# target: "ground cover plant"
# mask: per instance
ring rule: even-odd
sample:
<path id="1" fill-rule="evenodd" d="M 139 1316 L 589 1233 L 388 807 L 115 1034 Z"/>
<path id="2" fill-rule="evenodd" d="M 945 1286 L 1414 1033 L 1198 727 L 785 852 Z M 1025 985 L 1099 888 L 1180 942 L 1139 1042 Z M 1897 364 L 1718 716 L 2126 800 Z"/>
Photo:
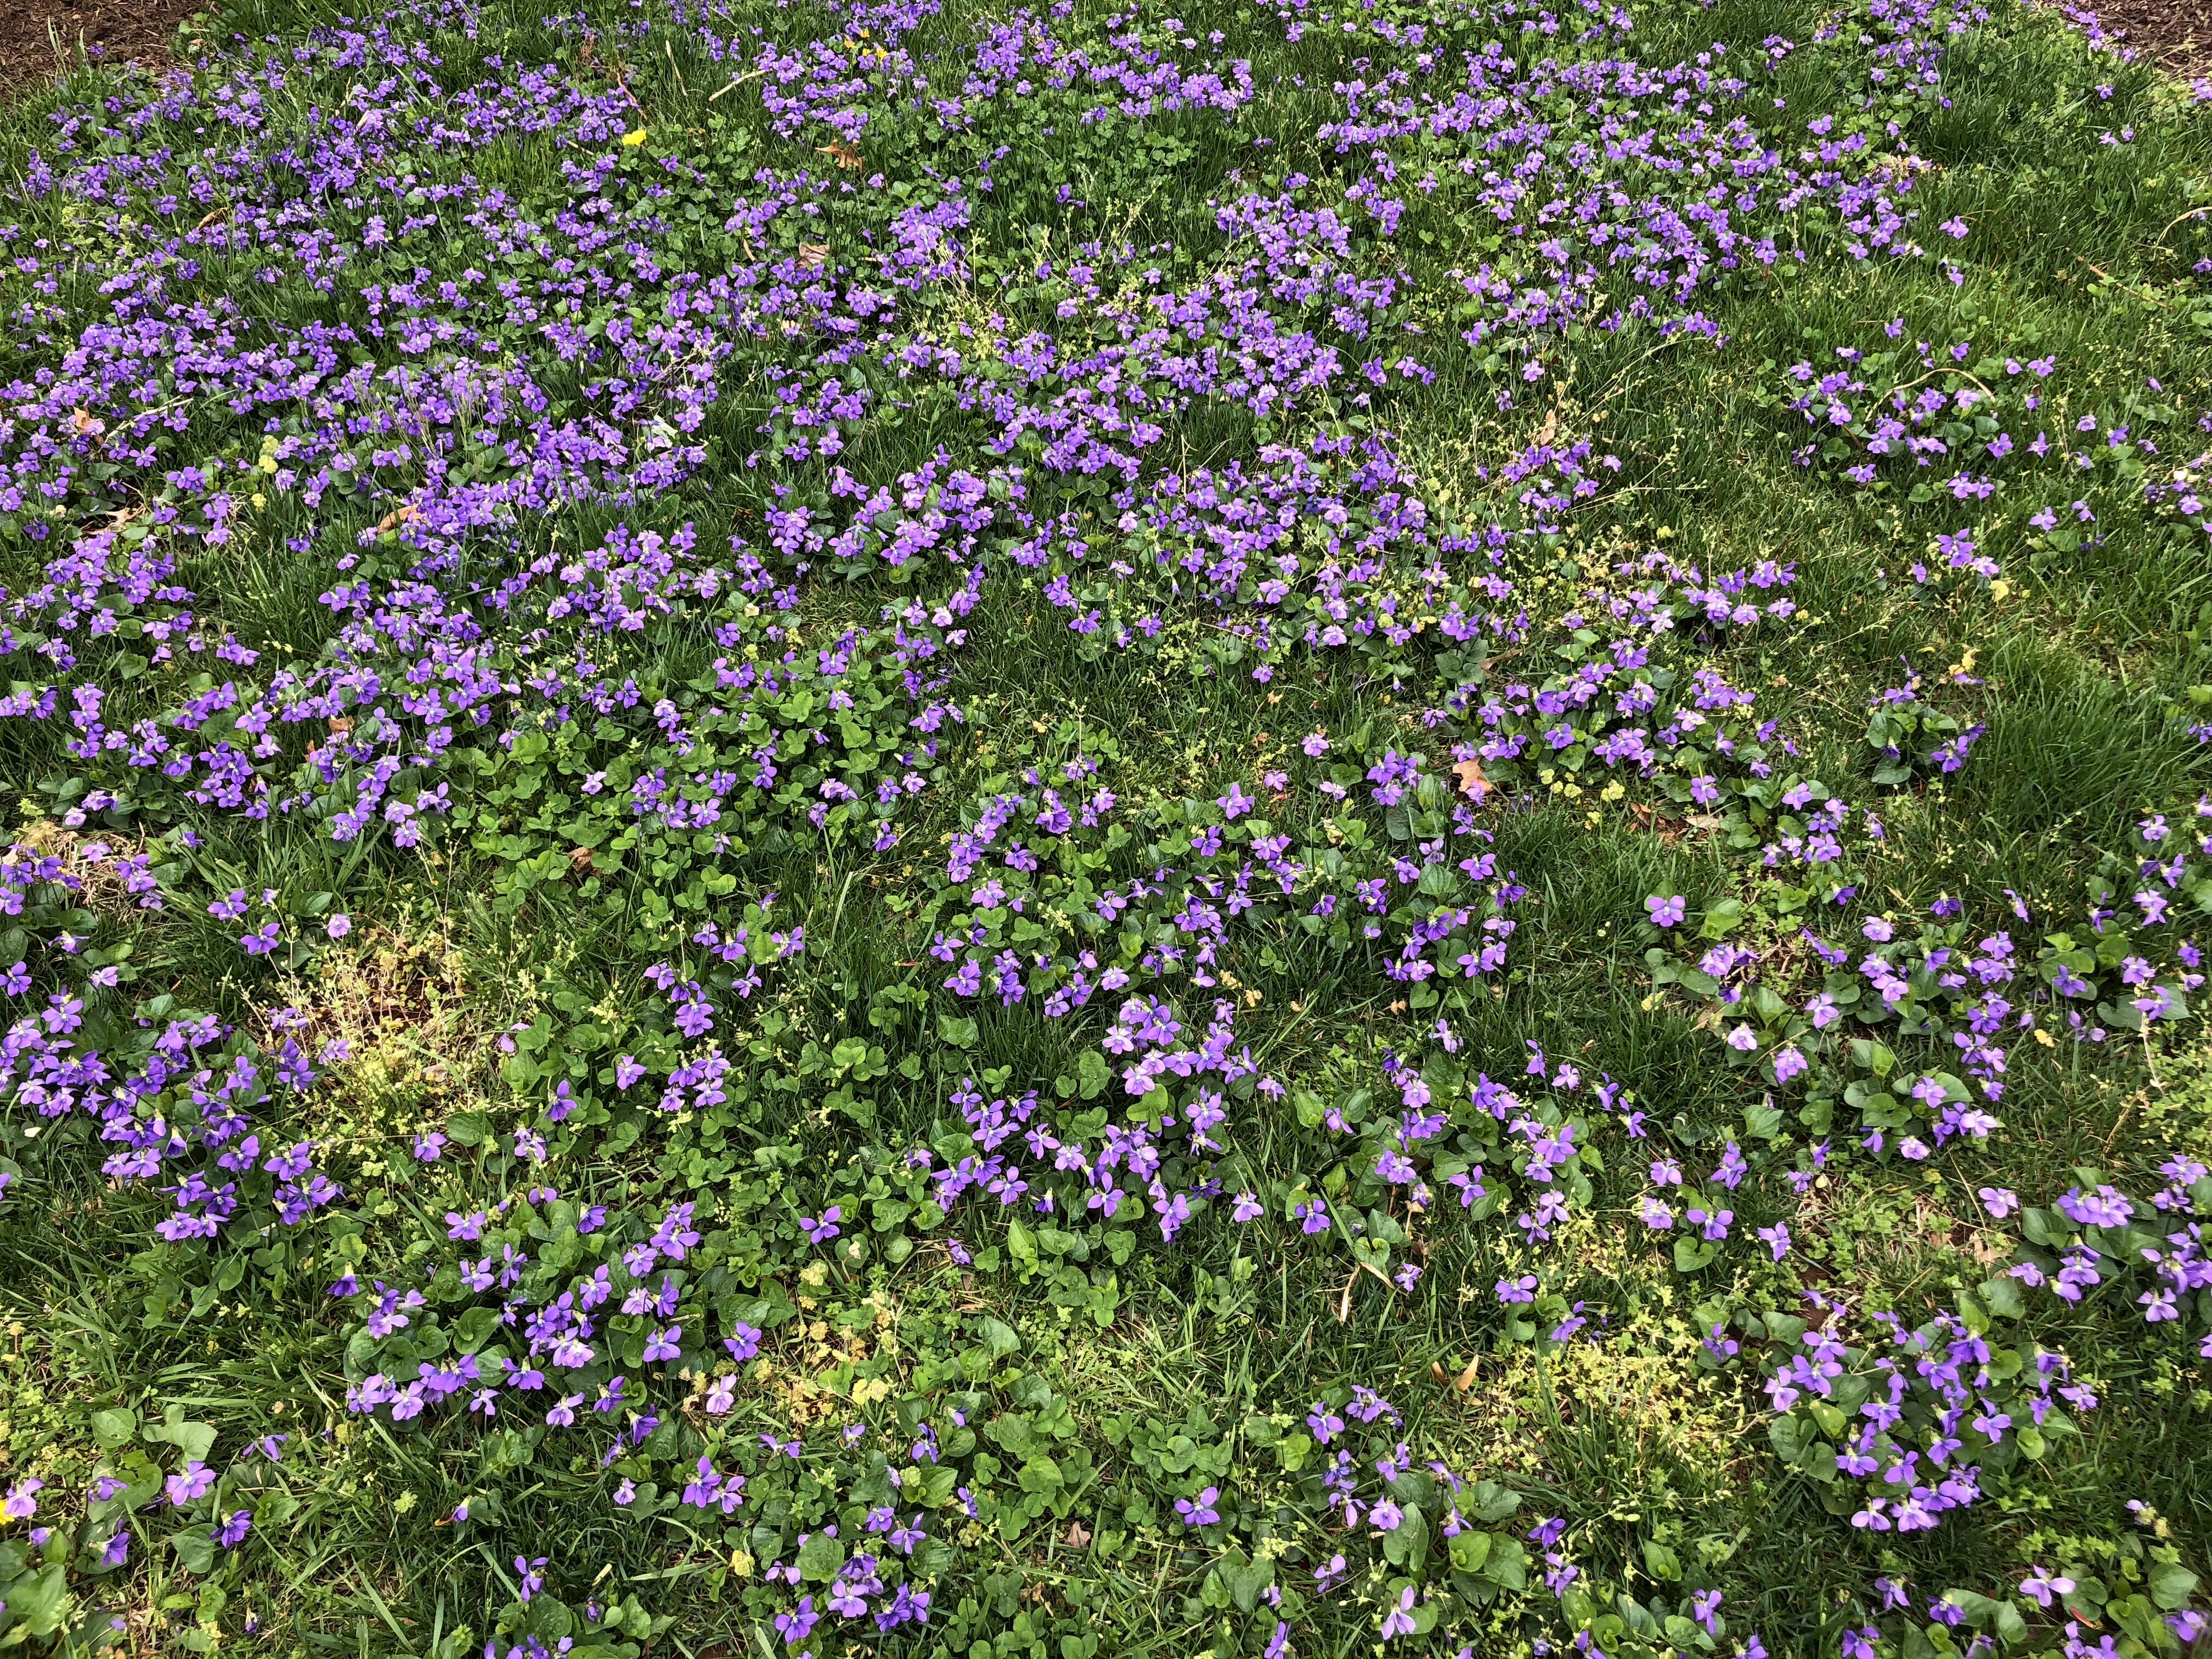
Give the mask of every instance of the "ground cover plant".
<path id="1" fill-rule="evenodd" d="M 1920 0 L 1536 7 L 1520 0 L 982 6 L 971 0 L 238 2 L 188 24 L 165 69 L 91 65 L 0 106 L 0 659 L 9 848 L 0 863 L 0 1648 L 595 1659 L 718 1655 L 2185 1654 L 2211 1626 L 2212 1045 L 2197 1018 L 2212 895 L 2212 92 L 2132 56 L 2081 12 Z"/>

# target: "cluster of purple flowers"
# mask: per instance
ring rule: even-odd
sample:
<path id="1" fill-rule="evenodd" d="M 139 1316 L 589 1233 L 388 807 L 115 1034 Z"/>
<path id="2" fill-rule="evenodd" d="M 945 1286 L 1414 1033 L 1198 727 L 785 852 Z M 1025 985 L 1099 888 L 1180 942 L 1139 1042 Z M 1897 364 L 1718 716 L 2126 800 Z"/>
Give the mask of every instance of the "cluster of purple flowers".
<path id="1" fill-rule="evenodd" d="M 1862 493 L 1894 492 L 1955 526 L 1931 535 L 1928 556 L 1910 562 L 1905 573 L 1917 585 L 1946 586 L 1962 578 L 1997 580 L 2001 568 L 1990 548 L 2024 544 L 2039 569 L 2055 557 L 2101 544 L 2121 514 L 2178 523 L 2212 534 L 2212 516 L 2199 483 L 2212 453 L 2168 455 L 2159 434 L 2179 431 L 2180 413 L 2154 377 L 2117 409 L 2081 399 L 2067 387 L 2056 356 L 1991 349 L 1968 338 L 1938 347 L 1922 338 L 1911 347 L 1834 346 L 1832 366 L 1802 360 L 1784 371 L 1774 399 L 1819 434 L 1793 453 L 1797 465 L 1833 474 Z M 1886 338 L 1901 342 L 1907 329 L 1902 316 L 1885 325 Z M 2199 430 L 2212 430 L 2212 416 L 2198 420 Z"/>
<path id="2" fill-rule="evenodd" d="M 2041 1457 L 2049 1436 L 2071 1428 L 2065 1405 L 2082 1413 L 2095 1409 L 2096 1395 L 2074 1382 L 2065 1357 L 2028 1345 L 2008 1349 L 1949 1312 L 1914 1330 L 1890 1312 L 1869 1316 L 1887 1334 L 1887 1351 L 1853 1346 L 1844 1331 L 1841 1308 L 1815 1296 L 1810 1298 L 1824 1322 L 1800 1335 L 1801 1352 L 1778 1362 L 1764 1384 L 1776 1415 L 1772 1438 L 1784 1459 L 1816 1480 L 1863 1482 L 1863 1500 L 1852 1524 L 1875 1532 L 1930 1530 L 1948 1513 L 1978 1502 L 1984 1470 L 2009 1468 L 2020 1456 Z"/>
<path id="3" fill-rule="evenodd" d="M 965 1200 L 1024 1226 L 1134 1219 L 1173 1247 L 1215 1206 L 1292 1225 L 1411 1293 L 1416 1228 L 1511 1214 L 1510 1249 L 1533 1256 L 1590 1201 L 1595 1133 L 1650 1138 L 1636 1102 L 1531 1043 L 1529 1098 L 1458 1058 L 1465 1042 L 1438 1001 L 1487 995 L 1509 971 L 1525 889 L 1483 815 L 1504 801 L 1641 804 L 1803 885 L 1795 906 L 1849 904 L 1852 837 L 1878 845 L 1880 817 L 1796 769 L 1799 740 L 1721 653 L 1804 623 L 1793 563 L 1729 568 L 1641 550 L 1577 577 L 1570 610 L 1543 610 L 1559 537 L 1623 470 L 1589 438 L 1554 430 L 1468 469 L 1474 501 L 1447 506 L 1385 424 L 1394 399 L 1437 379 L 1425 343 L 1444 312 L 1498 408 L 1559 380 L 1575 331 L 1725 339 L 1703 307 L 1729 274 L 1832 254 L 1919 259 L 1911 121 L 1937 96 L 1943 44 L 1984 15 L 1937 0 L 1851 0 L 1806 44 L 1711 50 L 1670 66 L 1627 56 L 1631 21 L 1601 0 L 1530 15 L 1514 0 L 1405 22 L 1367 7 L 1282 0 L 1285 38 L 1341 33 L 1364 54 L 1325 83 L 1287 75 L 1340 164 L 1325 178 L 1240 168 L 1180 226 L 1186 246 L 1134 240 L 1062 184 L 1062 219 L 1010 264 L 991 239 L 1007 216 L 1006 120 L 1110 149 L 1139 133 L 1243 142 L 1254 64 L 1177 19 L 1052 7 L 982 24 L 948 63 L 927 0 L 850 0 L 823 38 L 779 39 L 714 0 L 678 0 L 684 40 L 736 76 L 739 138 L 673 142 L 637 101 L 576 66 L 475 53 L 441 64 L 441 30 L 473 33 L 471 6 L 411 1 L 192 73 L 134 76 L 65 105 L 25 172 L 33 229 L 1 226 L 13 336 L 25 360 L 0 421 L 0 535 L 30 553 L 21 589 L 0 595 L 1 714 L 52 755 L 63 827 L 112 836 L 0 860 L 0 908 L 26 939 L 0 1071 L 9 1109 L 98 1135 L 111 1179 L 158 1186 L 171 1202 L 154 1231 L 179 1253 L 234 1260 L 326 1216 L 349 1196 L 294 1138 L 319 1066 L 302 1015 L 267 1015 L 265 1041 L 209 1017 L 121 1012 L 133 969 L 92 897 L 216 929 L 258 976 L 344 939 L 343 896 L 234 882 L 204 850 L 208 830 L 299 832 L 377 859 L 459 846 L 510 902 L 570 883 L 635 927 L 642 1005 L 605 1045 L 607 1065 L 518 1024 L 501 1042 L 520 1117 L 413 1142 L 445 1238 L 404 1237 L 406 1222 L 331 1231 L 347 1408 L 386 1425 L 596 1431 L 613 1503 L 629 1519 L 684 1510 L 687 1523 L 788 1513 L 787 1464 L 866 1492 L 865 1545 L 799 1534 L 774 1625 L 788 1650 L 831 1618 L 930 1626 L 933 1565 L 949 1548 L 923 1523 L 988 1515 L 951 1462 L 963 1412 L 914 1424 L 911 1468 L 769 1420 L 749 1395 L 793 1309 L 771 1267 L 856 1261 L 871 1235 L 946 1225 Z M 1033 607 L 1086 663 L 1124 654 L 1267 688 L 1295 665 L 1407 693 L 1390 720 L 1318 731 L 1190 799 L 1138 799 L 1101 748 L 989 781 L 926 869 L 924 1005 L 1079 1024 L 1079 1069 L 1058 1103 L 1000 1073 L 963 1074 L 928 1139 L 787 1183 L 689 1171 L 700 1195 L 623 1213 L 539 1167 L 580 1162 L 615 1112 L 632 1144 L 721 1121 L 775 1047 L 739 1047 L 769 969 L 803 956 L 774 896 L 734 898 L 738 861 L 766 841 L 885 854 L 941 802 L 983 624 Z M 1729 913 L 1700 919 L 1709 950 L 1659 968 L 1816 1137 L 1799 1191 L 1826 1161 L 1840 1109 L 1862 1147 L 1922 1159 L 2000 1127 L 2008 1030 L 2092 1041 L 2185 1013 L 2202 979 L 2178 909 L 2208 879 L 2161 818 L 2093 908 L 2087 937 L 2048 934 L 2033 959 L 1942 914 L 1916 933 L 1881 916 L 1834 944 L 1826 929 L 1731 944 Z M 1998 579 L 1996 515 L 2027 466 L 2130 479 L 2158 454 L 2140 422 L 2085 414 L 2039 425 L 2050 359 L 1994 365 L 1962 344 L 1785 370 L 1784 402 L 1819 434 L 1798 458 L 1867 489 L 1911 479 L 1979 515 L 1936 536 L 1917 582 Z M 1850 1349 L 1832 1323 L 1769 1382 L 1794 1462 L 1864 1485 L 1869 1530 L 1925 1531 L 2062 1420 L 2053 1397 L 2089 1408 L 2057 1357 L 1993 1347 L 1949 1316 Z M 1319 1518 L 1397 1574 L 1381 1604 L 1383 1639 L 1419 1638 L 1445 1572 L 1522 1589 L 1529 1551 L 1483 1526 L 1514 1496 L 1413 1452 L 1402 1417 L 1368 1389 L 1330 1389 L 1304 1418 L 1321 1453 Z M 1317 1090 L 1279 1080 L 1255 1057 L 1240 1004 L 1265 933 L 1335 954 L 1424 1010 L 1423 1053 L 1377 1046 Z M 2015 1274 L 2069 1297 L 2148 1273 L 2144 1313 L 2179 1320 L 2208 1273 L 2193 1221 L 2153 1237 L 2097 1182 L 2061 1199 Z M 1748 1111 L 1698 1190 L 1656 1143 L 1639 1218 L 1698 1262 L 1739 1232 L 1734 1198 L 1784 1108 Z M 1883 697 L 1869 738 L 1904 781 L 1965 766 L 1981 730 L 1933 709 L 1915 678 Z M 311 647 L 244 638 L 228 570 L 243 552 L 313 567 Z M 236 1547 L 254 1514 L 203 1446 L 157 1490 L 213 1547 Z M 1495 1293 L 1508 1329 L 1567 1342 L 1602 1318 L 1517 1255 Z M 1341 1181 L 1257 1163 L 1262 1101 L 1341 1154 Z M 1855 107 L 1784 121 L 1777 70 L 1801 52 L 1840 69 Z M 1416 235 L 1488 231 L 1439 292 L 1425 292 L 1398 252 Z M 1547 1589 L 1588 1633 L 1581 1570 L 1547 1519 L 1529 1533 Z M 1206 1539 L 1242 1496 L 1229 1478 L 1193 1477 L 1175 1504 L 1181 1533 Z M 2084 494 L 2023 519 L 2045 546 L 2098 522 Z M 2145 502 L 2203 523 L 2196 469 L 2143 486 Z M 2155 1208 L 2195 1216 L 2203 1171 L 2173 1159 Z M 87 1514 L 100 1523 L 157 1489 L 103 1474 Z M 1723 1624 L 1705 1588 L 1666 1612 L 1708 1647 Z M 884 1059 L 866 1042 L 837 1042 L 845 1097 Z M 554 163 L 512 187 L 488 185 L 523 140 Z M 896 425 L 930 434 L 894 465 L 874 441 Z M 520 1556 L 520 1601 L 544 1593 L 545 1557 Z M 1686 926 L 1686 901 L 1655 896 L 1659 934 Z M 37 1510 L 35 1480 L 8 1492 L 7 1519 Z M 1194 460 L 1201 422 L 1241 437 Z M 726 541 L 700 503 L 735 495 Z M 1326 1595 L 1351 1570 L 1335 1553 L 1314 1576 Z"/>
<path id="4" fill-rule="evenodd" d="M 268 1044 L 204 1015 L 120 1026 L 106 1006 L 130 952 L 91 945 L 98 919 L 82 908 L 89 870 L 110 862 L 106 876 L 129 891 L 144 863 L 94 843 L 70 857 L 12 848 L 0 861 L 0 910 L 32 932 L 51 956 L 84 975 L 78 985 L 37 998 L 32 977 L 20 961 L 0 981 L 0 990 L 21 1006 L 0 1043 L 0 1086 L 9 1103 L 42 1122 L 80 1119 L 96 1125 L 99 1140 L 115 1149 L 100 1163 L 101 1174 L 120 1184 L 159 1183 L 173 1207 L 155 1231 L 171 1243 L 213 1238 L 228 1226 L 254 1232 L 272 1224 L 296 1229 L 343 1196 L 340 1186 L 315 1167 L 315 1143 L 276 1144 L 270 1122 L 316 1084 L 319 1066 L 345 1058 L 343 1042 L 311 1055 L 299 1041 L 297 1011 L 280 1009 L 268 1016 Z"/>
<path id="5" fill-rule="evenodd" d="M 2031 1286 L 2045 1286 L 2066 1303 L 2079 1303 L 2110 1283 L 2139 1290 L 2133 1297 L 2147 1326 L 2185 1332 L 2199 1324 L 2198 1356 L 2212 1358 L 2212 1304 L 2202 1293 L 2212 1288 L 2212 1261 L 2205 1255 L 2201 1217 L 2212 1203 L 2212 1175 L 2203 1162 L 2184 1153 L 2160 1160 L 2156 1171 L 2165 1181 L 2146 1202 L 2130 1197 L 2090 1170 L 2048 1209 L 2022 1209 L 2020 1225 L 2026 1238 L 2021 1258 L 2008 1271 L 2009 1277 Z M 1984 1205 L 2002 1218 L 2020 1207 L 2009 1189 L 1984 1189 Z"/>
<path id="6" fill-rule="evenodd" d="M 1984 933 L 1959 920 L 1960 904 L 1945 899 L 1917 926 L 1879 915 L 1864 918 L 1851 945 L 1835 943 L 1803 923 L 1763 950 L 1718 942 L 1690 963 L 1658 948 L 1650 953 L 1659 984 L 1681 986 L 1719 1012 L 1721 1034 L 1736 1064 L 1757 1067 L 1768 1083 L 1799 1097 L 1798 1117 L 1819 1137 L 1832 1133 L 1839 1105 L 1856 1109 L 1862 1150 L 1923 1160 L 1958 1136 L 1979 1144 L 2000 1126 L 1994 1110 L 2006 1093 L 2007 1030 L 2055 1046 L 2054 1030 L 2075 1042 L 2103 1042 L 2111 1025 L 2130 1030 L 2186 1017 L 2189 996 L 2202 983 L 2201 951 L 2191 939 L 2172 939 L 2168 895 L 2196 878 L 2161 817 L 2146 820 L 2133 919 L 2114 904 L 2121 889 L 2102 879 L 2085 941 L 2067 932 L 2049 931 L 2031 961 L 2006 929 Z M 1771 1099 L 1747 1121 L 1753 1134 L 1780 1122 Z M 1735 913 L 1709 913 L 1708 938 L 1733 930 Z M 1848 906 L 1856 890 L 1844 887 L 1831 896 Z M 2031 921 L 2027 904 L 2014 899 L 2018 921 Z"/>

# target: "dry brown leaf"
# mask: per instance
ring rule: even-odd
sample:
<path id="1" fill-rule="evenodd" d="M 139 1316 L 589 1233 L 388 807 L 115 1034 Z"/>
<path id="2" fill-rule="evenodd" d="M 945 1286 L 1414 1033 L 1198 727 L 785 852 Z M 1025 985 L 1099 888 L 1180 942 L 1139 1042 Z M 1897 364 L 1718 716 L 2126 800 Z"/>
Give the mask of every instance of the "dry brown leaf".
<path id="1" fill-rule="evenodd" d="M 1072 1522 L 1066 1535 L 1066 1541 L 1072 1547 L 1078 1548 L 1086 1547 L 1091 1540 L 1092 1534 L 1079 1519 Z"/>
<path id="2" fill-rule="evenodd" d="M 841 168 L 857 169 L 861 166 L 861 156 L 856 147 L 843 139 L 834 139 L 828 144 L 817 148 L 817 153 L 830 155 Z"/>
<path id="3" fill-rule="evenodd" d="M 1451 770 L 1459 781 L 1460 790 L 1480 804 L 1485 799 L 1492 787 L 1483 773 L 1479 760 L 1471 757 L 1454 764 Z"/>
<path id="4" fill-rule="evenodd" d="M 803 242 L 799 245 L 799 264 L 808 267 L 817 267 L 826 263 L 830 254 L 829 244 Z"/>
<path id="5" fill-rule="evenodd" d="M 580 876 L 590 872 L 593 867 L 592 850 L 589 848 L 579 846 L 571 849 L 568 855 L 572 866 L 572 872 Z"/>

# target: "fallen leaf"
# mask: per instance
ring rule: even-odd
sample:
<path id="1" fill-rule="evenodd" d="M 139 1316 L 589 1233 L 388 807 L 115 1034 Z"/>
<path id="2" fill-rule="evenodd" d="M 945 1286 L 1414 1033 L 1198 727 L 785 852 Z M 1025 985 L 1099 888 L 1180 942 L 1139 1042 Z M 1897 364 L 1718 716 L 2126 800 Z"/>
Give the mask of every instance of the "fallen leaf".
<path id="1" fill-rule="evenodd" d="M 592 852 L 591 848 L 580 846 L 571 849 L 568 854 L 574 873 L 580 875 L 589 872 L 593 867 Z"/>
<path id="2" fill-rule="evenodd" d="M 1066 1536 L 1066 1541 L 1072 1547 L 1079 1548 L 1085 1547 L 1091 1540 L 1091 1534 L 1079 1519 L 1072 1522 Z"/>
<path id="3" fill-rule="evenodd" d="M 1479 760 L 1473 757 L 1455 763 L 1451 769 L 1457 780 L 1462 792 L 1479 803 L 1483 801 L 1492 787 L 1483 773 Z"/>
<path id="4" fill-rule="evenodd" d="M 1479 1363 L 1479 1358 L 1470 1359 L 1465 1369 L 1454 1382 L 1454 1387 L 1462 1393 L 1467 1392 L 1475 1381 Z"/>
<path id="5" fill-rule="evenodd" d="M 861 156 L 856 147 L 842 139 L 834 139 L 827 145 L 817 147 L 817 153 L 830 155 L 841 168 L 856 169 L 861 166 Z"/>

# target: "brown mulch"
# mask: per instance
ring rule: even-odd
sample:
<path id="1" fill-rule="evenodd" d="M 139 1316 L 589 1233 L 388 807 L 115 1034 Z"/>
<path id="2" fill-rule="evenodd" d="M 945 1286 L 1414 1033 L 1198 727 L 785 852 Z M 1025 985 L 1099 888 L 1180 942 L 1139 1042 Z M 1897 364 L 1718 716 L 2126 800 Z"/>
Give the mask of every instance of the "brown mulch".
<path id="1" fill-rule="evenodd" d="M 2102 29 L 2172 73 L 2190 80 L 2212 75 L 2212 0 L 2081 0 L 2095 15 Z"/>
<path id="2" fill-rule="evenodd" d="M 65 65 L 75 66 L 82 53 L 96 62 L 134 61 L 155 67 L 172 61 L 170 45 L 179 23 L 206 5 L 206 0 L 0 0 L 0 94 L 20 90 L 54 76 Z"/>

